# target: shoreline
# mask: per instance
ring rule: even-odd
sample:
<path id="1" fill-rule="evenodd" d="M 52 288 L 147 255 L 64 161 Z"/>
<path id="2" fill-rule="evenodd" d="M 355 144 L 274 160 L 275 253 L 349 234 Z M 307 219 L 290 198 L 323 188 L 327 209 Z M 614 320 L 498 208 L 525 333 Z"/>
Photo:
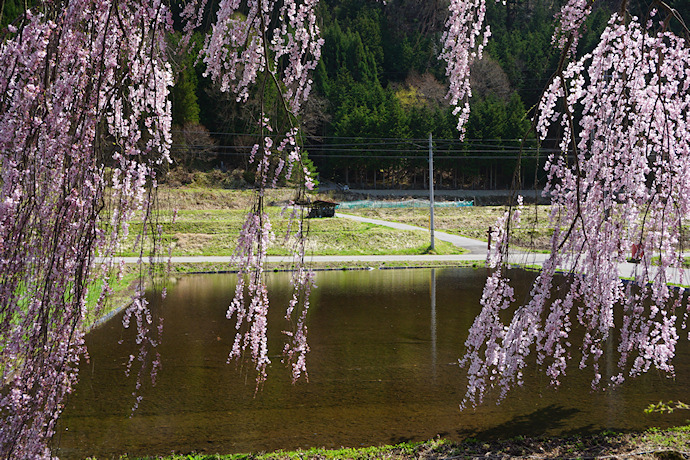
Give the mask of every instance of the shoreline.
<path id="1" fill-rule="evenodd" d="M 468 438 L 461 442 L 450 441 L 442 438 L 436 438 L 421 442 L 404 442 L 399 444 L 337 449 L 314 448 L 286 451 L 227 454 L 196 453 L 176 454 L 159 457 L 135 457 L 131 458 L 170 460 L 287 460 L 296 459 L 306 460 L 395 459 L 399 460 L 476 459 L 623 459 L 682 459 L 690 457 L 690 424 L 666 429 L 651 428 L 640 432 L 624 432 L 604 431 L 593 434 L 554 436 L 519 436 L 507 439 L 486 439 Z"/>

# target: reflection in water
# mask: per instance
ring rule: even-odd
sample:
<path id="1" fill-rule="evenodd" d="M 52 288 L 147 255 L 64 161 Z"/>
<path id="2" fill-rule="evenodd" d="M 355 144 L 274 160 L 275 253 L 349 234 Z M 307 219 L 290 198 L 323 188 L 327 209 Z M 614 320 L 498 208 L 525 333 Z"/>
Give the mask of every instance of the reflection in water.
<path id="1" fill-rule="evenodd" d="M 225 363 L 233 341 L 234 323 L 223 316 L 234 290 L 234 275 L 206 275 L 181 277 L 169 290 L 163 304 L 152 295 L 152 305 L 164 318 L 163 340 L 159 347 L 162 363 L 156 386 L 144 382 L 142 404 L 130 419 L 135 379 L 124 375 L 124 365 L 135 351 L 133 331 L 124 331 L 118 317 L 86 337 L 91 361 L 82 365 L 81 380 L 64 413 L 55 443 L 62 458 L 81 458 L 93 454 L 106 459 L 120 454 L 149 455 L 183 452 L 231 453 L 317 446 L 330 447 L 372 445 L 410 440 L 426 440 L 438 435 L 459 441 L 468 436 L 493 438 L 537 434 L 565 434 L 609 428 L 618 430 L 639 429 L 653 425 L 683 423 L 687 414 L 678 413 L 671 416 L 645 416 L 642 411 L 652 401 L 688 398 L 688 345 L 685 339 L 679 345 L 676 383 L 653 372 L 614 391 L 592 392 L 589 387 L 591 372 L 572 370 L 558 391 L 548 387 L 548 379 L 536 373 L 527 375 L 524 387 L 513 390 L 499 407 L 491 400 L 475 410 L 457 408 L 464 394 L 464 374 L 456 364 L 463 352 L 466 335 L 478 311 L 486 271 L 469 269 L 391 270 L 318 273 L 309 318 L 309 383 L 290 384 L 289 372 L 280 362 L 282 316 L 277 307 L 271 312 L 269 338 L 272 363 L 268 370 L 268 381 L 256 395 L 252 367 Z M 290 297 L 288 274 L 271 274 L 270 291 L 272 306 L 286 305 Z M 527 287 L 534 274 L 517 271 L 510 276 Z M 514 294 L 519 300 L 528 294 L 526 288 Z"/>
<path id="2" fill-rule="evenodd" d="M 436 324 L 436 269 L 432 268 L 430 271 L 431 278 L 430 285 L 430 298 L 431 320 L 431 346 L 432 368 L 432 373 L 434 384 L 436 379 L 437 363 L 437 347 Z"/>

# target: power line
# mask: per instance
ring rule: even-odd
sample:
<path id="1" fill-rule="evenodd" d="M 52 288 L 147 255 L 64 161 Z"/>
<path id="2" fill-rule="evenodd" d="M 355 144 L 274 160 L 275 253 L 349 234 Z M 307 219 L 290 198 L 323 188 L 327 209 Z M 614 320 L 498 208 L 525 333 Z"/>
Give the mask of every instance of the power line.
<path id="1" fill-rule="evenodd" d="M 317 146 L 304 146 L 302 150 L 305 150 L 311 154 L 316 152 L 320 152 L 325 155 L 341 153 L 345 154 L 358 153 L 387 153 L 393 156 L 400 154 L 407 154 L 422 153 L 423 149 L 389 148 L 385 149 L 381 148 L 372 149 L 368 148 L 340 148 L 336 147 L 324 148 Z M 478 148 L 460 149 L 445 149 L 435 146 L 436 151 L 447 154 L 462 154 L 460 155 L 504 152 L 516 154 L 522 151 L 525 154 L 538 152 L 543 153 L 558 152 L 561 150 L 552 148 L 546 149 L 526 148 L 521 150 L 518 148 L 504 148 L 482 149 Z M 212 152 L 225 153 L 232 150 L 238 154 L 250 154 L 253 148 L 248 146 L 217 146 L 210 148 L 203 146 L 172 146 L 170 150 L 177 151 Z"/>
<path id="2" fill-rule="evenodd" d="M 308 153 L 308 157 L 312 159 L 316 158 L 331 159 L 380 159 L 403 160 L 428 160 L 425 156 L 420 154 L 416 155 L 381 155 L 359 154 L 318 154 Z M 435 156 L 439 160 L 450 160 L 454 159 L 461 160 L 518 160 L 516 159 L 528 160 L 545 159 L 545 156 L 535 155 L 495 155 L 442 155 L 437 153 Z M 242 152 L 206 152 L 214 155 L 223 156 L 247 157 L 251 154 Z"/>
<path id="3" fill-rule="evenodd" d="M 380 137 L 352 136 L 314 136 L 324 140 L 356 140 L 360 144 L 367 144 L 371 141 L 379 143 L 408 143 L 412 142 L 416 143 L 425 144 L 429 141 L 425 138 L 402 138 Z M 199 131 L 172 130 L 173 133 L 196 134 L 209 134 L 221 136 L 258 138 L 267 137 L 273 139 L 286 137 L 282 135 L 272 134 L 263 135 L 255 133 L 221 132 Z M 500 139 L 472 138 L 466 138 L 462 141 L 458 138 L 434 138 L 434 144 L 445 143 L 455 143 L 457 144 L 483 142 L 515 142 L 519 143 L 523 141 L 523 138 L 504 138 Z M 541 142 L 549 142 L 560 141 L 560 138 L 547 138 Z"/>

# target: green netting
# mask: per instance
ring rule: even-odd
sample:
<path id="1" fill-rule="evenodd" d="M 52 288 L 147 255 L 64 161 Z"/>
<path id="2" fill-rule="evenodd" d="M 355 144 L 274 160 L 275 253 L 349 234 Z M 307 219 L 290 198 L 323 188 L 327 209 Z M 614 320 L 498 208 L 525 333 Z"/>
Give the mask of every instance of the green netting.
<path id="1" fill-rule="evenodd" d="M 394 201 L 361 200 L 357 201 L 345 202 L 338 204 L 336 208 L 340 210 L 364 208 L 428 208 L 430 204 L 429 200 L 425 200 L 411 199 L 412 200 Z M 434 207 L 464 207 L 473 206 L 473 200 L 468 201 L 443 201 L 434 203 Z"/>

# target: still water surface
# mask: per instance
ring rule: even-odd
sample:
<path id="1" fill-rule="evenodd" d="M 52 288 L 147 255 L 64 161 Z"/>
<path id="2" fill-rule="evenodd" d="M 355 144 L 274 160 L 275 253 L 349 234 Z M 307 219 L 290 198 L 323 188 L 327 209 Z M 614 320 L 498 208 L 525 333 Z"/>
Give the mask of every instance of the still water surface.
<path id="1" fill-rule="evenodd" d="M 162 303 L 151 296 L 154 309 L 164 317 L 163 339 L 159 347 L 162 364 L 155 387 L 145 380 L 142 390 L 144 400 L 130 418 L 136 377 L 124 375 L 124 365 L 136 350 L 132 331 L 122 330 L 121 315 L 87 336 L 90 360 L 82 365 L 80 381 L 61 419 L 55 441 L 60 458 L 117 458 L 120 454 L 153 455 L 174 452 L 226 453 L 314 447 L 364 446 L 443 437 L 459 441 L 467 437 L 502 438 L 520 435 L 557 435 L 600 431 L 604 429 L 625 430 L 684 423 L 688 413 L 648 416 L 642 412 L 649 403 L 674 399 L 687 400 L 690 388 L 690 362 L 686 337 L 680 341 L 675 382 L 653 372 L 612 391 L 592 392 L 589 387 L 591 373 L 572 371 L 557 391 L 548 386 L 548 380 L 537 374 L 527 375 L 525 387 L 514 389 L 500 406 L 490 401 L 475 409 L 458 409 L 464 393 L 464 373 L 456 364 L 463 351 L 467 331 L 477 313 L 486 270 L 462 269 L 424 269 L 335 272 L 319 272 L 308 323 L 311 352 L 308 357 L 309 381 L 291 385 L 287 371 L 280 361 L 282 316 L 274 306 L 288 302 L 288 275 L 280 273 L 270 275 L 270 291 L 274 309 L 270 322 L 277 327 L 269 333 L 269 349 L 274 354 L 265 386 L 255 395 L 254 373 L 225 362 L 233 340 L 234 323 L 223 316 L 233 293 L 235 275 L 187 275 L 168 288 L 168 296 Z M 533 274 L 517 271 L 511 275 L 527 286 Z M 516 294 L 517 298 L 526 296 L 526 289 Z"/>

